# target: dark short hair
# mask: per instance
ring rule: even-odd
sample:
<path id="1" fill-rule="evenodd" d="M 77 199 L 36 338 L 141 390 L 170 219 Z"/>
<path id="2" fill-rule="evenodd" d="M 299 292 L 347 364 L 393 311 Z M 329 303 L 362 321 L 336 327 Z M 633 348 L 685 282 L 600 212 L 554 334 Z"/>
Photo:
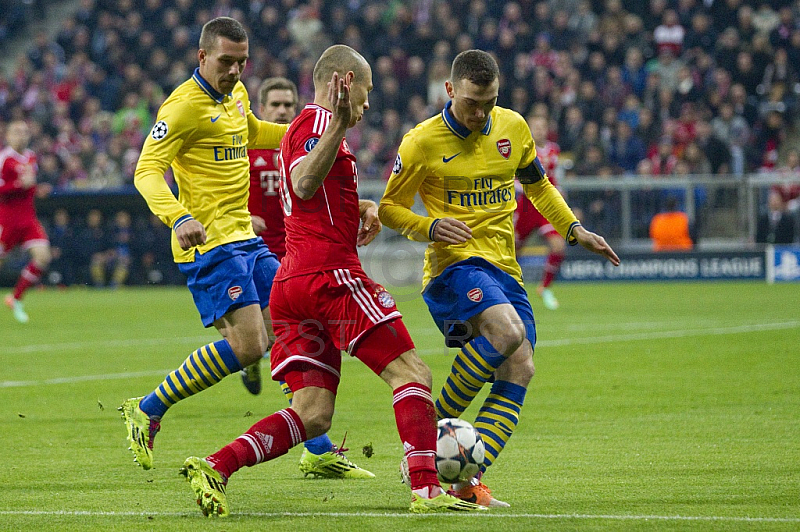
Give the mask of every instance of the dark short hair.
<path id="1" fill-rule="evenodd" d="M 211 50 L 216 43 L 217 37 L 222 37 L 237 43 L 247 42 L 248 38 L 246 31 L 241 23 L 234 19 L 229 17 L 218 17 L 211 20 L 204 25 L 202 29 L 199 41 L 199 48 L 206 50 Z"/>
<path id="2" fill-rule="evenodd" d="M 481 86 L 487 86 L 499 77 L 499 70 L 496 60 L 488 53 L 481 50 L 474 49 L 464 51 L 458 54 L 452 64 L 450 80 L 453 83 L 464 79 Z"/>
<path id="3" fill-rule="evenodd" d="M 288 90 L 292 92 L 293 98 L 293 103 L 296 105 L 298 101 L 298 91 L 296 85 L 291 80 L 281 77 L 271 77 L 273 78 L 268 78 L 263 81 L 258 90 L 259 102 L 263 105 L 266 101 L 268 93 L 273 90 Z"/>

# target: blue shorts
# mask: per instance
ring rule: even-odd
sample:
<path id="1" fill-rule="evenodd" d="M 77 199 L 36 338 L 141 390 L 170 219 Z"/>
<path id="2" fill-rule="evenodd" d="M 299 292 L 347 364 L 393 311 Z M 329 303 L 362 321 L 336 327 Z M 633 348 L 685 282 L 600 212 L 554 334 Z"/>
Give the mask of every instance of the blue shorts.
<path id="1" fill-rule="evenodd" d="M 436 324 L 445 336 L 445 342 L 448 347 L 463 347 L 473 336 L 465 322 L 489 307 L 501 304 L 512 304 L 525 327 L 526 335 L 532 346 L 536 344 L 536 332 L 533 312 L 527 293 L 514 277 L 481 258 L 470 258 L 449 266 L 437 277 L 430 282 L 423 293 L 423 297 Z"/>
<path id="2" fill-rule="evenodd" d="M 275 254 L 271 252 L 259 236 L 253 239 L 221 245 L 203 254 L 196 253 L 194 262 L 178 264 L 180 271 L 187 276 L 187 285 L 191 292 L 204 326 L 209 327 L 218 319 L 231 310 L 258 303 L 262 309 L 268 306 L 274 277 L 280 264 Z"/>

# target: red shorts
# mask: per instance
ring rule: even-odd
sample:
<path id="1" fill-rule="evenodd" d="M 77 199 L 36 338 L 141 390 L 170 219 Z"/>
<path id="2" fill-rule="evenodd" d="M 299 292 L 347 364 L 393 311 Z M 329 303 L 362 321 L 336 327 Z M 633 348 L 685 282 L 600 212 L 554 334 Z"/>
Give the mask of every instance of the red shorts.
<path id="1" fill-rule="evenodd" d="M 273 284 L 270 300 L 270 313 L 277 338 L 270 355 L 273 380 L 286 380 L 294 392 L 296 388 L 310 385 L 326 387 L 334 392 L 340 376 L 342 350 L 358 358 L 378 375 L 390 362 L 414 347 L 398 311 L 393 297 L 380 285 L 374 282 L 360 269 L 339 269 L 289 278 Z M 288 377 L 291 372 L 304 372 L 313 369 L 332 375 L 336 380 L 323 383 Z"/>
<path id="2" fill-rule="evenodd" d="M 44 229 L 36 218 L 28 218 L 16 219 L 4 216 L 0 218 L 0 255 L 20 245 L 26 249 L 38 245 L 45 245 L 49 243 L 47 235 Z"/>
<path id="3" fill-rule="evenodd" d="M 514 215 L 515 223 L 515 237 L 518 242 L 524 242 L 536 229 L 544 237 L 558 234 L 557 232 L 547 219 L 538 211 L 526 196 L 522 195 L 517 197 L 517 207 Z"/>

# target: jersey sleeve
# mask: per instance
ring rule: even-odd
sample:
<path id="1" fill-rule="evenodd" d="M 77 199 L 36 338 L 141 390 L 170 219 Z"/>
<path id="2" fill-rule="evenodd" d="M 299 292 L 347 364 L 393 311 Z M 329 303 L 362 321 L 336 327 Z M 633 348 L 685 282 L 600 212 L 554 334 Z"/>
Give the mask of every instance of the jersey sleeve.
<path id="1" fill-rule="evenodd" d="M 191 106 L 188 102 L 177 99 L 165 102 L 159 111 L 156 122 L 144 143 L 134 176 L 134 184 L 146 201 L 151 211 L 171 228 L 179 220 L 192 214 L 177 200 L 164 179 L 165 172 L 196 127 Z"/>
<path id="2" fill-rule="evenodd" d="M 8 157 L 3 162 L 2 167 L 0 170 L 0 194 L 7 194 L 19 190 L 20 188 L 17 183 L 17 174 L 12 162 Z"/>
<path id="3" fill-rule="evenodd" d="M 276 149 L 280 147 L 281 140 L 288 129 L 289 124 L 279 124 L 258 119 L 250 109 L 248 104 L 247 114 L 248 128 L 248 148 L 259 149 Z"/>
<path id="4" fill-rule="evenodd" d="M 426 163 L 424 153 L 412 135 L 406 134 L 398 150 L 398 154 L 384 194 L 380 202 L 379 215 L 382 223 L 410 239 L 416 241 L 428 242 L 433 241 L 432 232 L 436 219 L 429 216 L 424 216 L 414 213 L 411 209 L 414 203 L 415 196 L 426 176 Z"/>

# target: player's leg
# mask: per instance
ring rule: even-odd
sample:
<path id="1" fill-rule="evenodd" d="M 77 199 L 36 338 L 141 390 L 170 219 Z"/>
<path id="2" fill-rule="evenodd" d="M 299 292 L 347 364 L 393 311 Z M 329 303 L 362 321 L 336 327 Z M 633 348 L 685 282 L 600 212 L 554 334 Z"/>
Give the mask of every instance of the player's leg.
<path id="1" fill-rule="evenodd" d="M 181 366 L 167 375 L 160 385 L 145 397 L 129 399 L 120 407 L 136 461 L 146 469 L 152 467 L 153 440 L 160 427 L 161 418 L 171 406 L 214 385 L 227 376 L 260 359 L 269 346 L 269 339 L 264 325 L 259 294 L 252 279 L 258 252 L 246 243 L 236 243 L 211 250 L 193 263 L 181 265 L 204 325 L 214 325 L 224 338 L 206 345 L 192 352 Z"/>
<path id="2" fill-rule="evenodd" d="M 244 467 L 250 467 L 276 458 L 285 454 L 309 435 L 316 436 L 328 430 L 333 412 L 335 400 L 335 389 L 338 385 L 338 377 L 307 364 L 304 371 L 293 370 L 285 376 L 291 385 L 304 387 L 295 389 L 294 403 L 292 407 L 277 412 L 261 420 L 235 440 L 204 459 L 188 457 L 181 471 L 190 485 L 205 516 L 227 516 L 229 512 L 225 490 L 228 481 L 234 473 Z M 309 386 L 308 383 L 318 384 Z"/>
<path id="3" fill-rule="evenodd" d="M 549 251 L 544 267 L 541 282 L 537 288 L 537 292 L 542 299 L 545 309 L 554 310 L 558 308 L 559 304 L 550 287 L 557 276 L 565 256 L 566 244 L 565 240 L 554 230 L 549 223 L 540 230 L 547 244 Z"/>
<path id="4" fill-rule="evenodd" d="M 262 307 L 262 314 L 264 325 L 267 331 L 271 346 L 274 340 L 274 333 L 270 316 L 269 302 L 275 275 L 280 264 L 276 255 L 263 246 L 259 253 L 259 257 L 256 262 L 253 273 L 253 277 Z M 246 366 L 240 371 L 243 384 L 248 391 L 254 395 L 260 394 L 262 388 L 261 359 L 251 364 Z M 261 358 L 268 357 L 268 349 Z"/>
<path id="5" fill-rule="evenodd" d="M 495 498 L 481 480 L 484 472 L 496 459 L 507 443 L 518 423 L 521 410 L 525 399 L 527 387 L 535 372 L 533 361 L 533 348 L 536 336 L 533 314 L 525 290 L 512 278 L 501 278 L 500 282 L 504 285 L 505 292 L 511 304 L 494 307 L 488 312 L 474 318 L 474 327 L 491 335 L 490 330 L 508 319 L 524 329 L 524 339 L 519 346 L 494 373 L 494 381 L 490 391 L 474 421 L 474 425 L 483 439 L 486 451 L 485 460 L 477 477 L 468 483 L 461 483 L 453 486 L 455 494 L 467 500 L 476 500 L 488 506 L 508 506 L 508 504 Z M 504 313 L 502 317 L 497 316 L 498 311 Z"/>
<path id="6" fill-rule="evenodd" d="M 22 270 L 12 293 L 6 296 L 5 303 L 12 311 L 16 320 L 21 323 L 29 322 L 29 315 L 25 312 L 22 300 L 23 296 L 26 291 L 40 282 L 43 274 L 52 260 L 49 243 L 45 231 L 37 221 L 24 228 L 22 233 L 20 233 L 22 246 L 28 250 L 31 260 Z M 4 246 L 0 242 L 0 247 Z"/>
<path id="7" fill-rule="evenodd" d="M 449 267 L 428 285 L 423 296 L 435 322 L 445 335 L 446 343 L 449 347 L 461 347 L 460 352 L 456 354 L 450 373 L 446 379 L 436 402 L 437 416 L 441 418 L 460 417 L 493 374 L 522 343 L 526 333 L 496 277 L 502 275 L 509 276 L 485 261 L 471 259 Z"/>

